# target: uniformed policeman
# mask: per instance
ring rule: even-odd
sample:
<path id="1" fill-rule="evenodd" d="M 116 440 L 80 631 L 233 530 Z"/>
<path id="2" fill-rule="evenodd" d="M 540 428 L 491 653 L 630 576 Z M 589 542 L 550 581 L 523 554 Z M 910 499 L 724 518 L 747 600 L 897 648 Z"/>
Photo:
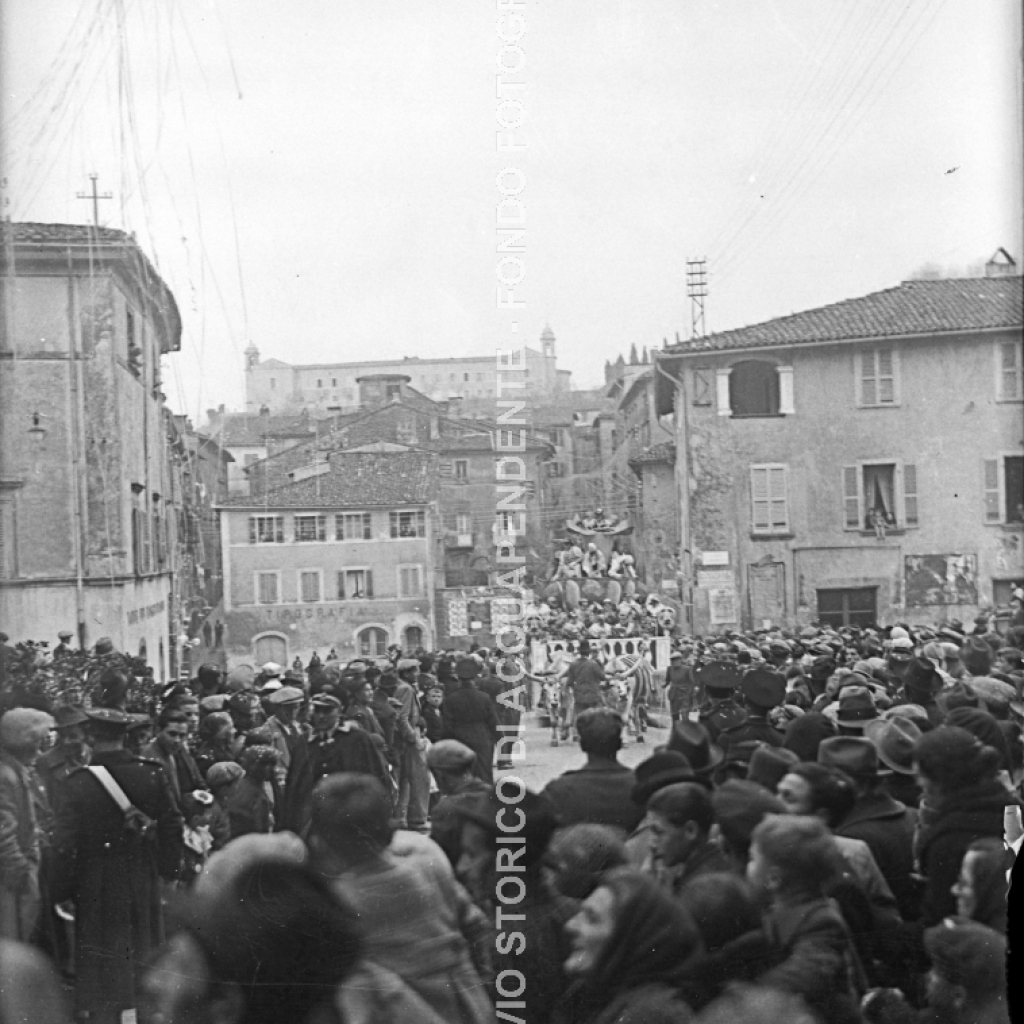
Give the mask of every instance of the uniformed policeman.
<path id="1" fill-rule="evenodd" d="M 61 705 L 54 709 L 56 739 L 54 747 L 39 757 L 36 763 L 36 770 L 42 781 L 51 807 L 55 813 L 62 799 L 66 781 L 73 772 L 89 763 L 90 751 L 85 739 L 84 724 L 88 722 L 88 716 L 79 706 Z"/>
<path id="2" fill-rule="evenodd" d="M 735 760 L 733 748 L 743 745 L 742 750 L 747 759 L 758 742 L 777 747 L 782 745 L 783 737 L 769 722 L 767 716 L 771 709 L 784 702 L 787 683 L 781 674 L 766 667 L 758 666 L 747 671 L 742 678 L 741 687 L 746 712 L 744 720 L 722 731 L 718 741 L 725 751 L 727 760 Z"/>
<path id="3" fill-rule="evenodd" d="M 699 667 L 694 672 L 694 680 L 707 697 L 699 712 L 699 722 L 704 726 L 713 742 L 717 742 L 722 731 L 745 721 L 745 715 L 742 707 L 735 700 L 733 695 L 741 680 L 741 671 L 737 665 L 717 659 Z"/>
<path id="4" fill-rule="evenodd" d="M 129 717 L 117 708 L 87 709 L 92 750 L 91 765 L 75 770 L 66 781 L 66 796 L 58 808 L 54 839 L 55 856 L 63 861 L 68 873 L 67 895 L 76 902 L 75 985 L 75 1016 L 106 1024 L 117 1024 L 125 1012 L 137 1008 L 141 977 L 162 936 L 160 877 L 173 881 L 178 875 L 183 849 L 183 821 L 161 763 L 138 758 L 122 747 Z M 103 768 L 132 806 L 128 815 L 95 768 Z"/>

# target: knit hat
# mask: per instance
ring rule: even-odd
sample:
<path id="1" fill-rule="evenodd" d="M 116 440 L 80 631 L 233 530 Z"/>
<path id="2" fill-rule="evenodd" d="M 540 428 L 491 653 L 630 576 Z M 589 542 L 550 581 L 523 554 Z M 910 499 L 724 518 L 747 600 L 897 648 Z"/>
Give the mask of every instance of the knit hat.
<path id="1" fill-rule="evenodd" d="M 825 739 L 835 735 L 837 731 L 835 724 L 827 717 L 819 712 L 811 711 L 790 723 L 786 729 L 782 746 L 794 752 L 802 762 L 816 762 L 820 743 Z"/>
<path id="2" fill-rule="evenodd" d="M 241 765 L 235 762 L 228 761 L 214 763 L 206 772 L 206 782 L 213 791 L 225 786 L 244 776 L 245 772 Z"/>
<path id="3" fill-rule="evenodd" d="M 961 652 L 961 660 L 969 674 L 981 676 L 987 675 L 992 665 L 992 648 L 982 637 L 972 636 L 965 643 Z"/>
<path id="4" fill-rule="evenodd" d="M 766 814 L 785 813 L 782 803 L 766 789 L 757 783 L 748 780 L 732 779 L 723 783 L 712 793 L 712 805 L 715 818 L 722 836 L 733 850 L 744 856 L 749 849 L 752 833 Z"/>
<path id="5" fill-rule="evenodd" d="M 996 749 L 1002 757 L 1002 768 L 1009 771 L 1010 759 L 1006 739 L 995 717 L 987 711 L 968 707 L 961 707 L 949 712 L 943 725 L 962 728 L 974 735 L 984 744 Z"/>
<path id="6" fill-rule="evenodd" d="M 631 793 L 631 800 L 640 806 L 645 806 L 648 799 L 659 789 L 678 782 L 691 782 L 696 781 L 695 773 L 686 757 L 676 750 L 668 749 L 657 752 L 633 769 L 636 782 Z"/>
<path id="7" fill-rule="evenodd" d="M 800 759 L 794 752 L 783 747 L 775 747 L 762 742 L 751 753 L 746 775 L 747 780 L 759 784 L 770 792 L 774 792 L 779 782 Z"/>

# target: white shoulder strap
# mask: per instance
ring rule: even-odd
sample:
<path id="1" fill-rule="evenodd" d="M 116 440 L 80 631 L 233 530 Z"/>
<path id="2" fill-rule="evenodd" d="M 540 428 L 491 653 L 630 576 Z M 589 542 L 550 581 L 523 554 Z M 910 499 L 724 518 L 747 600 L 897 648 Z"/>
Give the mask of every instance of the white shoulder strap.
<path id="1" fill-rule="evenodd" d="M 88 769 L 101 784 L 124 814 L 132 805 L 123 790 L 108 770 L 102 766 L 90 765 Z"/>

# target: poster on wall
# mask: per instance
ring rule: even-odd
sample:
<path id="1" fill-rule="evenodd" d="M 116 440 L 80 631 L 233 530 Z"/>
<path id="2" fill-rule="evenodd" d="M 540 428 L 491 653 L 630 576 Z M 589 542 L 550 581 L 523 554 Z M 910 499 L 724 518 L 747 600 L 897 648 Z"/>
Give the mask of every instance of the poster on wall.
<path id="1" fill-rule="evenodd" d="M 977 556 L 972 554 L 931 555 L 906 556 L 904 569 L 905 603 L 907 607 L 919 607 L 949 605 L 974 605 L 978 603 L 977 573 Z"/>
<path id="2" fill-rule="evenodd" d="M 710 622 L 714 625 L 732 624 L 738 622 L 736 592 L 734 588 L 727 589 L 713 589 L 709 591 Z"/>
<path id="3" fill-rule="evenodd" d="M 448 633 L 451 637 L 468 635 L 468 609 L 466 600 L 449 600 L 447 604 L 448 616 Z"/>

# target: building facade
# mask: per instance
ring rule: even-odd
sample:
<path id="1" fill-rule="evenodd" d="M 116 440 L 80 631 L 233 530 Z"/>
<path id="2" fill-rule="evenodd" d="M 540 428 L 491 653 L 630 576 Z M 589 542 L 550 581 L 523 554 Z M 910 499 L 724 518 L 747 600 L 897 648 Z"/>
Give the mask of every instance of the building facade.
<path id="1" fill-rule="evenodd" d="M 181 323 L 175 299 L 133 239 L 121 231 L 67 224 L 3 224 L 0 354 L 0 624 L 13 640 L 55 640 L 58 629 L 74 630 L 80 645 L 89 646 L 108 635 L 120 651 L 146 655 L 160 680 L 174 672 L 176 626 L 177 510 L 180 500 L 169 451 L 175 431 L 161 391 L 161 358 L 180 349 Z"/>
<path id="2" fill-rule="evenodd" d="M 697 633 L 774 625 L 961 621 L 1007 600 L 1010 585 L 1024 574 L 1024 392 L 1022 382 L 1022 278 L 1000 275 L 977 279 L 908 281 L 893 289 L 680 345 L 659 354 L 658 364 L 677 384 L 657 378 L 659 413 L 675 410 L 680 550 L 690 627 Z"/>
<path id="3" fill-rule="evenodd" d="M 245 353 L 246 411 L 254 414 L 265 408 L 272 414 L 294 413 L 304 409 L 315 415 L 352 412 L 359 408 L 360 394 L 359 379 L 379 374 L 399 374 L 407 376 L 412 387 L 433 400 L 443 402 L 454 396 L 462 398 L 473 412 L 493 412 L 497 385 L 497 362 L 494 354 L 473 357 L 428 359 L 409 357 L 399 360 L 369 360 L 337 363 L 296 365 L 273 359 L 261 361 L 258 349 L 251 344 Z M 531 402 L 542 397 L 569 390 L 571 386 L 571 372 L 557 368 L 554 334 L 548 326 L 540 337 L 540 350 L 525 346 L 524 367 L 525 386 L 521 393 Z"/>
<path id="4" fill-rule="evenodd" d="M 274 663 L 289 665 L 297 656 L 306 664 L 315 650 L 322 658 L 333 648 L 343 660 L 361 656 L 383 656 L 391 643 L 410 650 L 433 647 L 434 593 L 438 585 L 437 455 L 426 452 L 377 452 L 306 453 L 306 458 L 286 473 L 286 482 L 228 498 L 220 508 L 221 542 L 224 560 L 225 645 L 228 665 Z"/>

